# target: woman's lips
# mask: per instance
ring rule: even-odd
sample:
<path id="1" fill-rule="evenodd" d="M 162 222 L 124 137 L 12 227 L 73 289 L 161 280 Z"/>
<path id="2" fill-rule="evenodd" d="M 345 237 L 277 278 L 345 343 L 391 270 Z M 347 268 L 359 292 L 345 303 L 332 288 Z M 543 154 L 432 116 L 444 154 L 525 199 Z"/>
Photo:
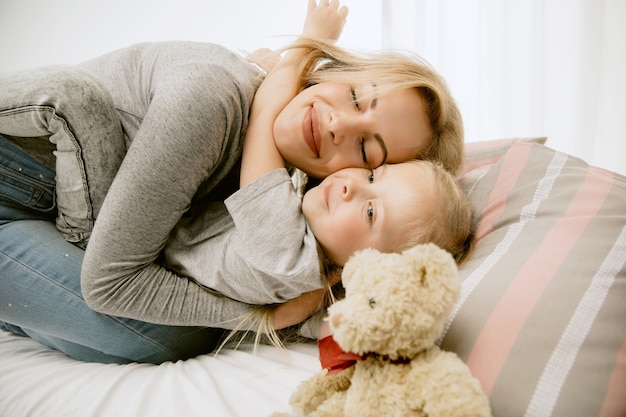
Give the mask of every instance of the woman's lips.
<path id="1" fill-rule="evenodd" d="M 319 144 L 318 146 L 320 136 L 319 131 L 316 127 L 317 125 L 317 116 L 315 112 L 313 107 L 311 105 L 305 113 L 302 122 L 302 130 L 304 139 L 307 145 L 311 150 L 315 156 L 319 158 Z"/>

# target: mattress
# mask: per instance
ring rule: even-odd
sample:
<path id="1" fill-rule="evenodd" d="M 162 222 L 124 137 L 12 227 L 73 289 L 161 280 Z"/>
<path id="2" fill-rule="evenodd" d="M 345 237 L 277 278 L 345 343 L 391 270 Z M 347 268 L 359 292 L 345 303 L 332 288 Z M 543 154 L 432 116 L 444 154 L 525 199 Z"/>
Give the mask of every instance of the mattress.
<path id="1" fill-rule="evenodd" d="M 262 344 L 255 349 L 250 345 L 232 349 L 223 349 L 218 355 L 208 354 L 192 359 L 155 365 L 134 363 L 125 365 L 90 363 L 76 361 L 31 339 L 0 331 L 0 417 L 75 416 L 104 417 L 171 416 L 192 417 L 196 416 L 243 417 L 268 416 L 275 411 L 289 411 L 288 399 L 297 384 L 320 370 L 316 343 L 300 343 L 281 349 Z"/>

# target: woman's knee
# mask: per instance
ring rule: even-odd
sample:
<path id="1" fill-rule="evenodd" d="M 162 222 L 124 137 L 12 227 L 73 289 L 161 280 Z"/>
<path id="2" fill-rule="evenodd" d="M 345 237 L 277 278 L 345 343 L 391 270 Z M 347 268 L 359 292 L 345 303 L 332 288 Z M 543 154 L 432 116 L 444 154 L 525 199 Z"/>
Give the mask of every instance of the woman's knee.
<path id="1" fill-rule="evenodd" d="M 72 108 L 82 109 L 86 112 L 92 109 L 113 106 L 113 101 L 111 95 L 104 86 L 93 76 L 87 72 L 74 66 L 61 65 L 38 68 L 24 72 L 16 72 L 4 74 L 0 77 L 0 111 L 27 106 L 37 105 L 42 106 L 50 106 L 61 111 L 66 108 Z"/>

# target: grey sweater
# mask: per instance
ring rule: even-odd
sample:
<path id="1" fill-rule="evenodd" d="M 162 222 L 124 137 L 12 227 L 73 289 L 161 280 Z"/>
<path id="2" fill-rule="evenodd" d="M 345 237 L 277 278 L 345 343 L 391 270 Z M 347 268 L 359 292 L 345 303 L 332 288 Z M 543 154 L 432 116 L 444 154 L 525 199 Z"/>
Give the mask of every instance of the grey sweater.
<path id="1" fill-rule="evenodd" d="M 172 42 L 138 45 L 111 53 L 80 65 L 101 80 L 111 92 L 121 118 L 129 149 L 103 204 L 84 258 L 81 280 L 83 295 L 90 306 L 99 312 L 169 325 L 190 325 L 234 328 L 254 307 L 218 294 L 162 266 L 161 255 L 169 236 L 186 213 L 192 213 L 212 199 L 212 192 L 229 181 L 228 175 L 239 159 L 251 101 L 261 79 L 259 72 L 242 57 L 219 46 L 204 43 Z"/>

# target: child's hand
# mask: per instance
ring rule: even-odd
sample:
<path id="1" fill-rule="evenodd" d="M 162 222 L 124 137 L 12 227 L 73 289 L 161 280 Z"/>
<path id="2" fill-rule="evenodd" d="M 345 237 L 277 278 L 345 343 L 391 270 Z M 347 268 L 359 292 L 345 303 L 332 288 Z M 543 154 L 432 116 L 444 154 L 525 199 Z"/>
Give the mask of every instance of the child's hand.
<path id="1" fill-rule="evenodd" d="M 254 51 L 247 56 L 247 60 L 258 65 L 268 72 L 272 70 L 280 60 L 280 55 L 271 50 L 267 48 L 259 48 Z"/>
<path id="2" fill-rule="evenodd" d="M 305 20 L 302 36 L 310 38 L 336 41 L 342 32 L 348 13 L 348 8 L 345 6 L 340 6 L 339 0 L 319 0 L 319 6 L 316 0 L 309 0 L 306 19 Z"/>

